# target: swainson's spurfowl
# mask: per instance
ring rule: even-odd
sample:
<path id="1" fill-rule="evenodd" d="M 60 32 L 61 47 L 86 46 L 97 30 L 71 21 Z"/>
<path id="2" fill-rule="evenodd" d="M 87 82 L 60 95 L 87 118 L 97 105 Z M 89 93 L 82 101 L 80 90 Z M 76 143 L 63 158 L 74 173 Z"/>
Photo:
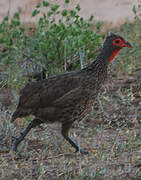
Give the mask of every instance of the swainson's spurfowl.
<path id="1" fill-rule="evenodd" d="M 62 135 L 75 149 L 77 153 L 78 151 L 83 154 L 87 154 L 88 152 L 82 149 L 70 138 L 68 133 L 74 121 L 79 121 L 83 119 L 87 114 L 89 110 L 93 105 L 104 82 L 106 78 L 107 74 L 107 69 L 108 65 L 114 58 L 123 47 L 131 48 L 133 46 L 121 36 L 116 34 L 110 33 L 106 38 L 100 51 L 98 56 L 93 62 L 83 69 L 81 70 L 69 72 L 54 76 L 48 78 L 40 81 L 28 83 L 21 91 L 18 105 L 15 111 L 12 116 L 11 121 L 12 122 L 19 117 L 24 117 L 30 115 L 34 115 L 35 117 L 29 124 L 24 131 L 15 141 L 13 146 L 13 150 L 17 152 L 17 147 L 31 129 L 42 123 L 51 123 L 58 122 L 62 124 Z"/>

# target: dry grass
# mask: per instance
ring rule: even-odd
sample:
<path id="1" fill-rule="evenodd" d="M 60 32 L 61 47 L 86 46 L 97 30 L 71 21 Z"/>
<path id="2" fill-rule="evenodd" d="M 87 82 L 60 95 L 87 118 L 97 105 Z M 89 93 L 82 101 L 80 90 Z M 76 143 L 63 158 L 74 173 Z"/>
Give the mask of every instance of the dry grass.
<path id="1" fill-rule="evenodd" d="M 9 117 L 7 111 L 2 109 L 0 127 L 1 131 L 0 136 L 0 180 L 18 179 L 27 180 L 41 180 L 45 179 L 56 180 L 56 179 L 63 180 L 69 180 L 73 179 L 84 180 L 123 180 L 128 179 L 137 180 L 141 180 L 141 126 L 140 122 L 141 110 L 140 106 L 141 98 L 141 85 L 136 73 L 129 76 L 116 80 L 113 78 L 112 82 L 107 82 L 105 87 L 103 89 L 103 94 L 93 109 L 92 113 L 87 116 L 84 121 L 79 124 L 75 124 L 71 132 L 71 136 L 84 148 L 89 149 L 89 155 L 75 154 L 69 144 L 65 141 L 63 139 L 60 133 L 60 125 L 56 124 L 52 125 L 47 125 L 45 124 L 33 130 L 19 146 L 19 150 L 23 157 L 20 157 L 11 151 L 12 141 L 13 141 L 11 137 L 19 134 L 24 127 L 18 123 L 13 126 L 12 127 L 8 121 Z"/>
<path id="2" fill-rule="evenodd" d="M 11 112 L 4 108 L 0 108 L 0 180 L 74 180 L 141 180 L 141 69 L 129 76 L 125 76 L 117 80 L 118 75 L 122 72 L 122 74 L 129 74 L 124 70 L 129 68 L 127 65 L 131 65 L 130 69 L 136 67 L 130 61 L 134 61 L 137 67 L 141 66 L 140 59 L 140 23 L 135 26 L 132 24 L 126 24 L 119 30 L 116 29 L 115 32 L 121 31 L 123 35 L 136 44 L 136 47 L 131 51 L 126 54 L 126 52 L 120 55 L 121 61 L 117 61 L 118 71 L 113 71 L 113 73 L 117 75 L 117 78 L 109 77 L 110 81 L 103 87 L 103 92 L 102 94 L 93 108 L 92 112 L 79 124 L 76 123 L 70 132 L 73 139 L 84 148 L 89 149 L 89 155 L 75 154 L 70 146 L 62 137 L 60 133 L 60 125 L 57 124 L 49 125 L 44 124 L 31 131 L 23 142 L 19 146 L 19 152 L 21 153 L 22 157 L 11 151 L 14 138 L 20 134 L 27 124 L 24 120 L 17 120 L 15 124 L 11 125 L 9 121 Z M 126 59 L 129 61 L 124 67 L 125 63 L 121 63 Z"/>

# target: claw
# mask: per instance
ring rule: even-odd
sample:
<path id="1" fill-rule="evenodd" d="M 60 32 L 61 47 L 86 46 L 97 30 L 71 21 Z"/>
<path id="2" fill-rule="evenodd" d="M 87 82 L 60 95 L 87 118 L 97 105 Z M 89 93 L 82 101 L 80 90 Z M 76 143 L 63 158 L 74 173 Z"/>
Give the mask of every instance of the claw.
<path id="1" fill-rule="evenodd" d="M 81 149 L 79 149 L 75 151 L 75 153 L 79 152 L 84 155 L 88 155 L 90 153 L 88 151 Z"/>

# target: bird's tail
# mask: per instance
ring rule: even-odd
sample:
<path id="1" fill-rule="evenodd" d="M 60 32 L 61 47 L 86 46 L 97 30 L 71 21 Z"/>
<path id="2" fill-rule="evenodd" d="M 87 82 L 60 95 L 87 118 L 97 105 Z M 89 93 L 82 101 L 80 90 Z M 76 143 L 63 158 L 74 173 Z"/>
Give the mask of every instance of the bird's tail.
<path id="1" fill-rule="evenodd" d="M 11 122 L 12 122 L 17 118 L 19 117 L 20 112 L 19 108 L 18 110 L 17 108 L 11 116 Z"/>
<path id="2" fill-rule="evenodd" d="M 11 121 L 12 123 L 15 119 L 16 121 L 16 118 L 20 117 L 24 117 L 29 115 L 31 112 L 31 111 L 29 108 L 28 110 L 26 109 L 17 108 L 14 112 L 11 117 Z"/>

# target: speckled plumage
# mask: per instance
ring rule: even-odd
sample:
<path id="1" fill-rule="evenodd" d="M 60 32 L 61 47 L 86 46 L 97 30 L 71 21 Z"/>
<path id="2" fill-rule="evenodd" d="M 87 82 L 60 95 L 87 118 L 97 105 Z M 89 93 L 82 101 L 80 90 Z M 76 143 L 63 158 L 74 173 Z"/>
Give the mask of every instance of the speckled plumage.
<path id="1" fill-rule="evenodd" d="M 33 82 L 28 84 L 21 90 L 20 95 L 19 103 L 15 111 L 12 116 L 11 120 L 12 122 L 18 117 L 23 117 L 27 116 L 31 114 L 36 117 L 28 126 L 23 134 L 15 141 L 14 146 L 14 150 L 17 151 L 18 144 L 22 141 L 25 136 L 30 130 L 33 127 L 37 126 L 37 125 L 45 122 L 49 123 L 58 122 L 62 123 L 62 134 L 67 141 L 78 151 L 82 153 L 87 153 L 81 149 L 69 138 L 68 133 L 71 126 L 74 121 L 79 121 L 83 119 L 88 112 L 91 107 L 94 103 L 100 89 L 106 78 L 107 74 L 107 69 L 110 57 L 115 50 L 119 50 L 123 47 L 112 44 L 113 40 L 121 38 L 120 39 L 129 45 L 131 45 L 120 36 L 114 34 L 110 34 L 106 39 L 100 52 L 95 61 L 94 61 L 85 68 L 79 71 L 74 71 L 50 77 L 49 79 L 42 80 L 37 82 Z"/>

